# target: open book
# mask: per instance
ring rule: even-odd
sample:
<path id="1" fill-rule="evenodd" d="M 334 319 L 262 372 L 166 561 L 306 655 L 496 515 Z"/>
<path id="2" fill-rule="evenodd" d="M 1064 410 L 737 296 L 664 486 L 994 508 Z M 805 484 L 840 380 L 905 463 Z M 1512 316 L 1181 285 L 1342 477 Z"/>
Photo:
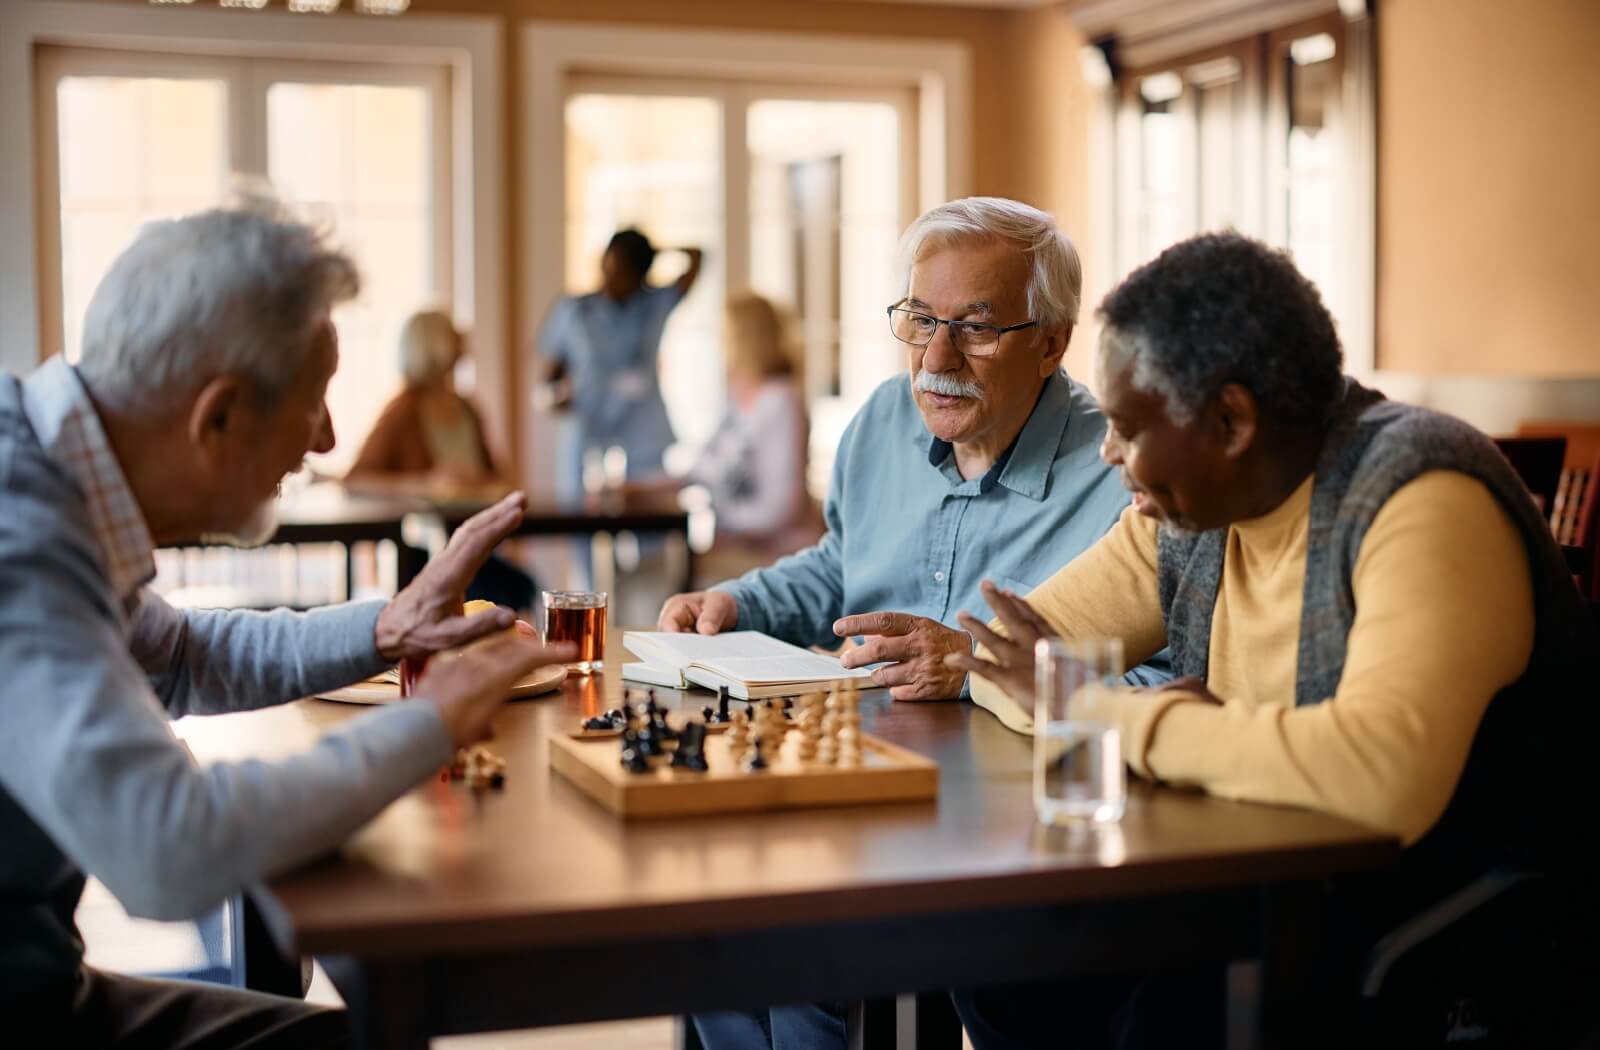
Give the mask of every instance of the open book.
<path id="1" fill-rule="evenodd" d="M 622 672 L 624 679 L 676 688 L 698 685 L 713 689 L 726 686 L 732 696 L 745 700 L 794 695 L 839 687 L 849 689 L 873 687 L 870 669 L 847 669 L 833 656 L 822 655 L 754 631 L 737 631 L 711 636 L 683 633 L 628 631 L 623 635 L 623 645 L 644 662 L 624 664 Z"/>

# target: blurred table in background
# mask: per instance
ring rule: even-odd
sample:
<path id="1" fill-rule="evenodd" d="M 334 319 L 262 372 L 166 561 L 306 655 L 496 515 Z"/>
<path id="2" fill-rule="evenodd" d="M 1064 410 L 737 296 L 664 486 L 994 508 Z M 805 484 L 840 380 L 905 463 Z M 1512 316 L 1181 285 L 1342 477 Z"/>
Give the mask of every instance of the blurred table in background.
<path id="1" fill-rule="evenodd" d="M 157 557 L 161 571 L 177 578 L 163 580 L 167 593 L 189 607 L 303 607 L 352 598 L 358 594 L 358 544 L 379 544 L 380 558 L 393 558 L 392 566 L 379 565 L 375 574 L 380 594 L 403 588 L 466 520 L 498 499 L 500 491 L 449 489 L 432 496 L 423 489 L 383 493 L 369 488 L 352 492 L 336 482 L 314 484 L 278 502 L 278 527 L 264 548 L 294 548 L 290 551 L 241 550 L 205 538 L 173 545 Z M 602 494 L 571 505 L 547 500 L 532 501 L 512 537 L 660 535 L 677 540 L 672 577 L 691 590 L 695 556 L 690 541 L 691 514 L 672 495 L 646 496 Z M 308 594 L 301 585 L 299 549 L 316 545 L 338 545 L 342 559 L 342 589 L 314 586 Z"/>

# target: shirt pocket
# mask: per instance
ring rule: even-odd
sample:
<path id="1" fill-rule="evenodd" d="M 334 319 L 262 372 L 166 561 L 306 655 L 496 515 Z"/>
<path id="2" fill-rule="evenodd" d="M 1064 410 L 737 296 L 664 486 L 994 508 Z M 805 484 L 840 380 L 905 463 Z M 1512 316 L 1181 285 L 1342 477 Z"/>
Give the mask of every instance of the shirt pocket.
<path id="1" fill-rule="evenodd" d="M 1038 585 L 1014 577 L 1002 575 L 996 575 L 991 578 L 1002 589 L 1011 591 L 1021 597 L 1025 597 Z"/>

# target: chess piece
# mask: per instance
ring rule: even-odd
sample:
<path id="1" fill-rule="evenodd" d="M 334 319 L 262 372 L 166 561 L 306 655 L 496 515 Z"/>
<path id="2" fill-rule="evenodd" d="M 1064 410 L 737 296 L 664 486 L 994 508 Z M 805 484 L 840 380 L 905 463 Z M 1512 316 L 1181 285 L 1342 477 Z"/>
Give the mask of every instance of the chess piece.
<path id="1" fill-rule="evenodd" d="M 468 787 L 475 791 L 481 791 L 492 788 L 498 790 L 504 786 L 506 760 L 481 744 L 457 753 L 463 775 Z"/>
<path id="2" fill-rule="evenodd" d="M 800 733 L 797 750 L 797 757 L 803 762 L 809 762 L 815 757 L 820 729 L 820 717 L 818 709 L 819 694 L 806 694 L 799 703 L 798 722 Z"/>
<path id="3" fill-rule="evenodd" d="M 584 731 L 608 731 L 616 728 L 612 719 L 609 714 L 592 717 L 584 720 L 580 726 Z"/>
<path id="4" fill-rule="evenodd" d="M 729 750 L 735 761 L 741 761 L 748 741 L 750 727 L 750 721 L 748 711 L 740 710 L 732 713 L 727 734 Z"/>
<path id="5" fill-rule="evenodd" d="M 841 764 L 854 765 L 859 763 L 861 751 L 860 746 L 860 733 L 859 694 L 852 692 L 840 693 L 840 705 L 838 743 L 838 759 Z"/>
<path id="6" fill-rule="evenodd" d="M 730 700 L 730 692 L 726 685 L 718 687 L 717 723 L 727 723 L 730 718 L 729 704 Z"/>
<path id="7" fill-rule="evenodd" d="M 624 768 L 633 773 L 642 773 L 647 772 L 651 769 L 648 757 L 641 749 L 638 732 L 631 727 L 623 730 L 621 740 L 622 745 L 620 759 L 621 764 Z"/>
<path id="8" fill-rule="evenodd" d="M 709 704 L 703 706 L 701 710 L 703 724 L 708 725 L 716 723 L 716 713 L 714 708 Z"/>
<path id="9" fill-rule="evenodd" d="M 664 748 L 666 744 L 677 739 L 677 731 L 673 729 L 667 720 L 665 710 L 656 702 L 653 690 L 648 694 L 647 711 L 652 734 L 658 746 Z"/>
<path id="10" fill-rule="evenodd" d="M 691 723 L 685 726 L 679 737 L 678 746 L 672 757 L 670 766 L 695 772 L 705 772 L 708 767 L 704 752 L 704 744 L 706 733 L 706 725 L 699 723 Z"/>
<path id="11" fill-rule="evenodd" d="M 649 758 L 658 757 L 664 753 L 663 741 L 656 735 L 654 724 L 647 718 L 635 731 L 635 736 L 640 753 Z"/>
<path id="12" fill-rule="evenodd" d="M 747 772 L 758 772 L 767 769 L 769 764 L 763 752 L 763 734 L 757 734 L 753 738 L 747 751 L 744 765 Z"/>

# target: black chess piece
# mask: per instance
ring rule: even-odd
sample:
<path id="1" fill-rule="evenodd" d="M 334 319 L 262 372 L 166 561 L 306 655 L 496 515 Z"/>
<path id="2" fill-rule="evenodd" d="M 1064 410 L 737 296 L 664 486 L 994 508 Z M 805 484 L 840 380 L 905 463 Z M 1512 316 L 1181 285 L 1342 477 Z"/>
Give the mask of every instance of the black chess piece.
<path id="1" fill-rule="evenodd" d="M 633 773 L 643 773 L 651 770 L 647 755 L 642 751 L 638 733 L 629 727 L 622 732 L 620 762 L 624 768 Z"/>
<path id="2" fill-rule="evenodd" d="M 649 702 L 649 719 L 653 737 L 661 744 L 676 740 L 679 735 L 667 721 L 665 709 L 657 704 L 652 693 Z"/>
<path id="3" fill-rule="evenodd" d="M 706 705 L 701 708 L 702 719 L 704 724 L 713 724 L 716 720 L 714 708 L 710 705 Z"/>
<path id="4" fill-rule="evenodd" d="M 661 739 L 657 736 L 652 722 L 645 720 L 635 732 L 639 751 L 647 757 L 657 757 L 664 753 Z"/>
<path id="5" fill-rule="evenodd" d="M 613 721 L 609 714 L 591 717 L 582 721 L 582 729 L 586 731 L 608 731 L 616 728 Z"/>
<path id="6" fill-rule="evenodd" d="M 749 751 L 750 757 L 744 768 L 749 772 L 757 772 L 768 768 L 768 764 L 761 752 L 759 734 L 752 736 Z"/>
<path id="7" fill-rule="evenodd" d="M 718 705 L 716 722 L 721 723 L 726 723 L 730 721 L 730 712 L 729 708 L 730 696 L 729 688 L 725 685 L 718 688 Z"/>
<path id="8" fill-rule="evenodd" d="M 681 732 L 678 747 L 671 760 L 671 766 L 697 772 L 705 772 L 708 767 L 704 752 L 706 729 L 705 725 L 700 723 L 689 723 Z"/>

